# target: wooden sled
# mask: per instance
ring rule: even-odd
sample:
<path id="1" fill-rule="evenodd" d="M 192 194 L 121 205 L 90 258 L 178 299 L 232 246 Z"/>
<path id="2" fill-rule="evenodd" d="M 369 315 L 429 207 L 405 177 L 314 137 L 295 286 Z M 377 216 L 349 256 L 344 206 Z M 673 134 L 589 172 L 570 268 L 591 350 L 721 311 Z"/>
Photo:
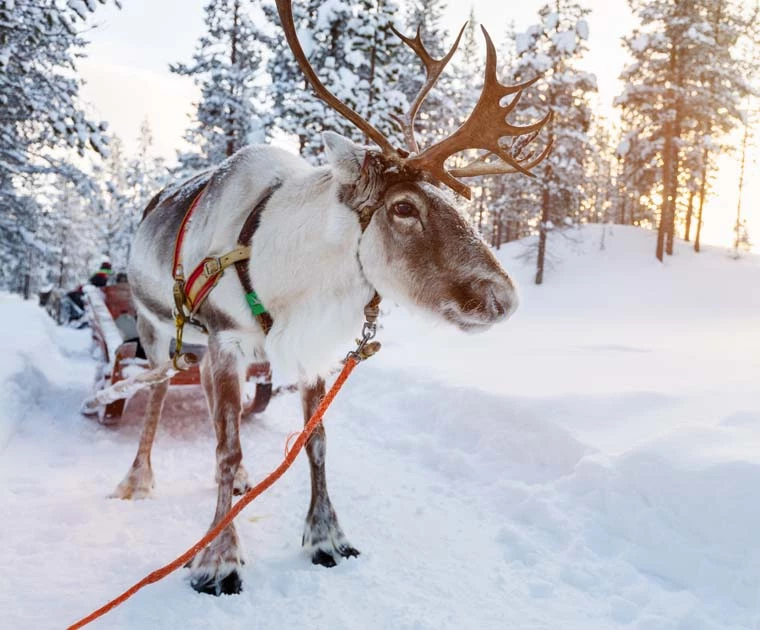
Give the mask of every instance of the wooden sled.
<path id="1" fill-rule="evenodd" d="M 100 352 L 101 362 L 96 376 L 95 391 L 104 389 L 148 367 L 148 361 L 137 357 L 138 345 L 135 326 L 136 314 L 131 298 L 131 293 L 127 282 L 101 288 L 91 286 L 85 287 L 86 300 L 89 311 L 93 342 Z M 250 364 L 247 373 L 247 380 L 255 383 L 255 395 L 249 400 L 243 400 L 243 415 L 262 412 L 266 409 L 272 394 L 271 369 L 268 362 Z M 122 417 L 127 399 L 119 399 L 105 405 L 83 408 L 83 414 L 97 417 L 99 422 L 105 425 L 116 425 Z M 195 366 L 187 371 L 178 372 L 170 380 L 171 387 L 201 384 L 199 367 Z"/>

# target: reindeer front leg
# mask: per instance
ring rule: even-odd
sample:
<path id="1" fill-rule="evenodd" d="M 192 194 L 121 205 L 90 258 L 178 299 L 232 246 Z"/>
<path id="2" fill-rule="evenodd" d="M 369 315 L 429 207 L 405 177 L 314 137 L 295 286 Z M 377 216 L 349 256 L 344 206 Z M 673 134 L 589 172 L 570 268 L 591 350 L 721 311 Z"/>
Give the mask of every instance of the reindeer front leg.
<path id="1" fill-rule="evenodd" d="M 212 333 L 209 340 L 209 364 L 212 395 L 207 397 L 213 406 L 212 413 L 217 439 L 217 470 L 218 492 L 216 511 L 211 525 L 212 529 L 231 508 L 236 476 L 240 467 L 242 456 L 239 434 L 239 427 L 241 411 L 241 385 L 244 374 L 245 365 L 238 345 L 234 343 L 220 343 L 218 336 Z M 191 565 L 191 584 L 196 591 L 215 595 L 239 593 L 243 588 L 238 569 L 242 562 L 238 537 L 234 525 L 230 523 L 211 544 L 195 557 Z"/>
<path id="2" fill-rule="evenodd" d="M 213 373 L 209 360 L 210 353 L 206 353 L 200 365 L 201 382 L 205 393 L 208 409 L 212 415 L 214 412 L 214 396 Z M 232 492 L 236 495 L 241 495 L 251 488 L 251 486 L 247 472 L 242 462 L 238 467 Z M 219 484 L 218 469 L 215 480 Z"/>
<path id="3" fill-rule="evenodd" d="M 306 520 L 302 543 L 311 553 L 312 563 L 328 567 L 336 566 L 338 557 L 356 557 L 360 552 L 352 546 L 343 533 L 328 494 L 325 473 L 326 439 L 324 427 L 321 423 L 312 434 L 306 446 L 310 465 L 311 481 L 311 500 Z M 305 422 L 313 415 L 325 393 L 325 382 L 320 378 L 314 385 L 300 385 Z"/>

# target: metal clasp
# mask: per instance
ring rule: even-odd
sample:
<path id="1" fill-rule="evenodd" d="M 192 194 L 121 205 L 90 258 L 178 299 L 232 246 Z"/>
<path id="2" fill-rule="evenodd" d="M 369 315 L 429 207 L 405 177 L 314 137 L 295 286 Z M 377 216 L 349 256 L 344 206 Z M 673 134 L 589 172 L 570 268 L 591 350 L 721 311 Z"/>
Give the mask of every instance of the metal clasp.
<path id="1" fill-rule="evenodd" d="M 362 338 L 358 340 L 356 349 L 347 354 L 347 358 L 352 358 L 358 361 L 364 360 L 374 355 L 380 348 L 380 343 L 372 341 L 376 335 L 377 329 L 376 323 L 365 320 L 362 331 Z"/>
<path id="2" fill-rule="evenodd" d="M 208 260 L 204 264 L 204 274 L 209 278 L 222 272 L 222 264 L 220 258 L 213 258 Z"/>

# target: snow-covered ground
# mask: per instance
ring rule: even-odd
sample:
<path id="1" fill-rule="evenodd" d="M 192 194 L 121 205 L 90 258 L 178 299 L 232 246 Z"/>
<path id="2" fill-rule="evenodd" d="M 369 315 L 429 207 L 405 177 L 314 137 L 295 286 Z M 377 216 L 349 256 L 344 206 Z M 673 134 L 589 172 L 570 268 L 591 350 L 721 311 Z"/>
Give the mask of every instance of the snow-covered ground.
<path id="1" fill-rule="evenodd" d="M 599 252 L 600 228 L 576 232 L 577 243 L 553 236 L 551 246 L 563 258 L 540 289 L 531 285 L 532 264 L 519 261 L 520 243 L 505 248 L 498 254 L 522 284 L 522 306 L 513 321 L 473 337 L 394 308 L 383 320 L 383 351 L 356 371 L 327 417 L 331 493 L 345 532 L 363 554 L 330 570 L 311 565 L 299 545 L 309 494 L 305 459 L 236 521 L 247 552 L 243 595 L 217 598 L 194 593 L 183 570 L 146 589 L 90 627 L 122 629 L 296 628 L 323 629 L 695 630 L 760 629 L 760 256 L 732 260 L 724 250 L 710 249 L 697 256 L 683 243 L 664 266 L 652 259 L 654 234 L 616 226 Z M 0 295 L 0 568 L 0 628 L 64 628 L 180 553 L 206 531 L 215 503 L 213 431 L 197 396 L 160 429 L 153 457 L 157 486 L 154 500 L 127 502 L 105 499 L 127 470 L 135 451 L 138 423 L 107 429 L 77 414 L 94 374 L 87 333 L 56 328 L 35 305 Z M 253 478 L 260 478 L 278 463 L 287 434 L 300 426 L 300 406 L 295 394 L 275 398 L 266 413 L 243 427 L 244 460 Z"/>

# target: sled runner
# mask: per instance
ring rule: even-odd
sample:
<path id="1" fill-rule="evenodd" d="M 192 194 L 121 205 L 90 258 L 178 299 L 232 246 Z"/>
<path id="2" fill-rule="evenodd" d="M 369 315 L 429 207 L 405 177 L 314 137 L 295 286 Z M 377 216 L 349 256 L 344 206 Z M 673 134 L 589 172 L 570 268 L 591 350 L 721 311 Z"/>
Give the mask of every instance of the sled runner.
<path id="1" fill-rule="evenodd" d="M 93 343 L 98 349 L 101 361 L 96 377 L 95 391 L 99 391 L 149 368 L 148 360 L 139 357 L 135 310 L 132 304 L 130 290 L 127 282 L 99 288 L 92 286 L 85 287 L 86 302 L 90 316 Z M 267 406 L 272 395 L 271 370 L 268 363 L 255 363 L 248 366 L 247 381 L 255 383 L 255 395 L 249 400 L 243 400 L 243 415 L 262 412 Z M 100 423 L 110 425 L 117 424 L 122 416 L 128 398 L 122 398 L 103 405 L 84 407 L 83 414 L 97 417 Z M 176 373 L 170 380 L 171 386 L 199 386 L 201 382 L 198 365 L 190 369 Z"/>

